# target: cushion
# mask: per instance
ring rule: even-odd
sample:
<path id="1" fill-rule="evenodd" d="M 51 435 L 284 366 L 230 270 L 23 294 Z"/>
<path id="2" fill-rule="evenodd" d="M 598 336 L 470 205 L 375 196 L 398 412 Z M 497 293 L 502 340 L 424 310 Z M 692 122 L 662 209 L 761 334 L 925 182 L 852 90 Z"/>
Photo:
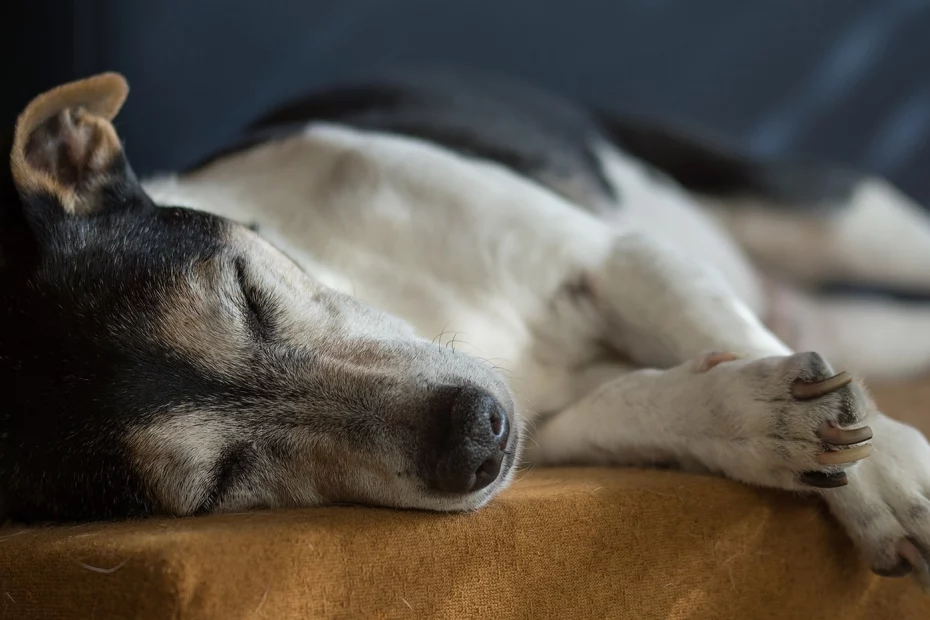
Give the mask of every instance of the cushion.
<path id="1" fill-rule="evenodd" d="M 44 619 L 87 618 L 190 619 L 289 618 L 652 618 L 675 619 L 730 618 L 930 618 L 930 600 L 909 580 L 872 576 L 845 535 L 818 500 L 736 484 L 713 476 L 633 469 L 574 468 L 522 471 L 516 484 L 485 509 L 470 514 L 450 515 L 350 507 L 257 512 L 193 518 L 30 528 L 9 524 L 0 530 L 0 618 Z M 885 410 L 928 428 L 920 413 L 930 401 L 930 382 L 876 388 L 875 393 Z"/>

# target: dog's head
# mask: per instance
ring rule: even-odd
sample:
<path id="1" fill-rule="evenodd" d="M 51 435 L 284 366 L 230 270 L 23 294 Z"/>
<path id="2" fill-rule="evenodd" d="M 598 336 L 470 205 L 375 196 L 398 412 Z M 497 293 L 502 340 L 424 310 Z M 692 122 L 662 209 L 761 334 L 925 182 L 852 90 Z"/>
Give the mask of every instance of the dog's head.
<path id="1" fill-rule="evenodd" d="M 350 503 L 443 510 L 473 509 L 483 504 L 511 478 L 521 427 L 508 388 L 488 364 L 419 339 L 406 324 L 316 283 L 281 253 L 245 227 L 208 214 L 152 203 L 134 176 L 112 123 L 128 91 L 120 75 L 107 74 L 59 87 L 35 99 L 21 114 L 9 145 L 10 173 L 3 175 L 0 209 L 0 372 L 4 378 L 0 414 L 0 517 L 28 520 L 91 519 L 162 513 L 181 515 L 255 507 Z"/>

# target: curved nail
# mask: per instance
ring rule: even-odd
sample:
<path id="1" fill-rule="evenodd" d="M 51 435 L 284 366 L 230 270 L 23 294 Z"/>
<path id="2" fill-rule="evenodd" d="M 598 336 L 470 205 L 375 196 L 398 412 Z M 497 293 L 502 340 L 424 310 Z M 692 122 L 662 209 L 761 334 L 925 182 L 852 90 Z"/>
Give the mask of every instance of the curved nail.
<path id="1" fill-rule="evenodd" d="M 909 561 L 900 556 L 898 563 L 890 568 L 871 568 L 872 572 L 882 577 L 897 578 L 906 576 L 912 573 L 912 567 Z"/>
<path id="2" fill-rule="evenodd" d="M 792 387 L 791 392 L 793 397 L 798 400 L 811 400 L 825 395 L 835 391 L 851 383 L 853 378 L 848 372 L 844 371 L 836 375 L 819 382 L 807 383 L 800 380 L 795 381 Z"/>
<path id="3" fill-rule="evenodd" d="M 839 446 L 851 445 L 871 440 L 873 437 L 873 433 L 870 427 L 866 426 L 856 429 L 843 429 L 836 426 L 829 422 L 826 422 L 818 429 L 817 434 L 820 439 L 827 443 Z"/>
<path id="4" fill-rule="evenodd" d="M 818 462 L 825 465 L 834 465 L 852 463 L 868 457 L 872 450 L 872 446 L 867 444 L 862 446 L 834 451 L 828 451 L 818 454 L 817 459 Z"/>
<path id="5" fill-rule="evenodd" d="M 912 568 L 912 573 L 918 583 L 925 592 L 930 592 L 930 566 L 924 558 L 916 542 L 909 537 L 899 540 L 896 546 L 896 550 L 899 556 L 909 563 Z"/>

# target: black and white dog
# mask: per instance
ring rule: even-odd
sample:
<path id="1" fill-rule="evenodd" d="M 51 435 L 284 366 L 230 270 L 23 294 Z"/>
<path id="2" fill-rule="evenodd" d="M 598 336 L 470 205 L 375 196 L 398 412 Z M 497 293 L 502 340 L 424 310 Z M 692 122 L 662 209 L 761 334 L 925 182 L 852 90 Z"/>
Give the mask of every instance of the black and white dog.
<path id="1" fill-rule="evenodd" d="M 241 144 L 182 174 L 139 182 L 129 167 L 112 123 L 128 91 L 124 79 L 112 73 L 65 85 L 35 98 L 17 120 L 0 199 L 0 366 L 5 386 L 0 422 L 0 517 L 24 521 L 108 519 L 157 513 L 179 515 L 340 502 L 451 511 L 479 509 L 509 483 L 519 457 L 541 464 L 671 465 L 773 488 L 820 493 L 877 573 L 914 575 L 930 586 L 930 446 L 918 431 L 878 413 L 861 383 L 831 364 L 865 376 L 897 376 L 930 368 L 930 309 L 875 300 L 822 298 L 813 285 L 834 280 L 930 293 L 930 217 L 885 181 L 821 167 L 754 161 L 667 127 L 598 116 L 518 82 L 464 72 L 407 73 L 323 92 L 282 108 L 255 124 Z"/>

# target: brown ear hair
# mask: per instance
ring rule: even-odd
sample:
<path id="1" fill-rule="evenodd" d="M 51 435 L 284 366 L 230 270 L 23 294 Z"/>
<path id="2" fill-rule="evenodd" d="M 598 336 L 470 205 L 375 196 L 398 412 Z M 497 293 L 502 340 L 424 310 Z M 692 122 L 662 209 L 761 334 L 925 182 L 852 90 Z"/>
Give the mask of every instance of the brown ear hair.
<path id="1" fill-rule="evenodd" d="M 128 84 L 120 74 L 104 73 L 86 79 L 62 85 L 34 98 L 18 117 L 10 159 L 13 179 L 21 195 L 45 194 L 53 196 L 66 212 L 76 214 L 91 213 L 96 207 L 95 192 L 110 179 L 117 158 L 122 158 L 122 145 L 110 121 L 117 115 L 128 94 Z"/>

